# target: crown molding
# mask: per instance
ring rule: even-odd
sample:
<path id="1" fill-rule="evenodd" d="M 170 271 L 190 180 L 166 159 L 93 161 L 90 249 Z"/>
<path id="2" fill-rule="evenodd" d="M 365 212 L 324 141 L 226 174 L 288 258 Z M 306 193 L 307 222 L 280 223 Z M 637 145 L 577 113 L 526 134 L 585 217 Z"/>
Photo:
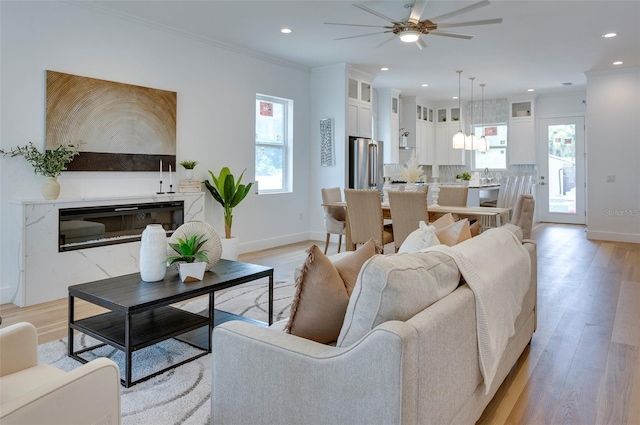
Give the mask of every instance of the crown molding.
<path id="1" fill-rule="evenodd" d="M 608 70 L 592 71 L 588 71 L 584 73 L 587 77 L 598 76 L 611 75 L 615 75 L 631 73 L 640 73 L 640 67 L 627 67 L 625 68 L 614 69 Z"/>

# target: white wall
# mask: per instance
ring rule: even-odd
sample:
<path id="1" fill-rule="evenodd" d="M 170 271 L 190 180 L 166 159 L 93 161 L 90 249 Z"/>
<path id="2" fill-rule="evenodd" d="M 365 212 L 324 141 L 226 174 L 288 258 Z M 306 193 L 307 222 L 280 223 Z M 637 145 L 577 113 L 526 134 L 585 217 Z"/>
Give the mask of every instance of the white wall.
<path id="1" fill-rule="evenodd" d="M 609 73 L 587 73 L 587 215 L 588 239 L 594 239 L 640 243 L 640 71 L 636 68 Z M 615 183 L 606 183 L 609 175 L 615 175 Z"/>
<path id="2" fill-rule="evenodd" d="M 312 145 L 310 155 L 310 189 L 309 199 L 310 231 L 312 239 L 324 241 L 326 234 L 324 228 L 321 189 L 331 187 L 339 187 L 344 190 L 347 179 L 346 172 L 347 142 L 346 137 L 347 63 L 313 69 L 311 77 L 311 96 L 313 100 L 311 111 L 311 141 Z M 334 141 L 335 165 L 327 167 L 320 166 L 320 143 L 319 120 L 325 118 L 332 118 L 334 122 Z M 335 240 L 337 243 L 337 236 L 332 236 Z"/>
<path id="3" fill-rule="evenodd" d="M 294 99 L 294 192 L 290 194 L 250 196 L 234 211 L 233 233 L 241 238 L 243 252 L 308 239 L 309 227 L 310 94 L 310 72 L 307 68 L 274 60 L 270 61 L 229 50 L 136 22 L 101 13 L 90 8 L 67 2 L 24 2 L 2 1 L 0 5 L 1 32 L 0 117 L 0 148 L 5 149 L 32 141 L 39 147 L 44 147 L 45 69 L 178 92 L 177 131 L 177 160 L 194 159 L 200 163 L 196 169 L 196 178 L 205 178 L 207 169 L 217 170 L 228 165 L 237 175 L 246 167 L 245 180 L 252 181 L 254 174 L 254 136 L 255 94 L 260 93 Z M 138 194 L 157 191 L 157 174 L 141 172 L 66 172 L 60 178 L 62 198 Z M 39 199 L 42 177 L 34 175 L 31 166 L 20 158 L 0 159 L 0 208 L 5 211 L 10 199 Z M 206 220 L 223 234 L 222 208 L 207 195 Z M 6 214 L 2 214 L 0 230 L 1 248 L 0 262 L 15 252 L 4 236 L 11 225 Z"/>

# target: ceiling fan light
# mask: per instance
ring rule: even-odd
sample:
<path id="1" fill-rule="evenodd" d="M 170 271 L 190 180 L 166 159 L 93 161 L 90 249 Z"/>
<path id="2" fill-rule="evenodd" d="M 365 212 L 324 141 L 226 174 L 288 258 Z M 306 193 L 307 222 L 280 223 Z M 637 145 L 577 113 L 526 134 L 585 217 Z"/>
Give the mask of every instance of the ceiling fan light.
<path id="1" fill-rule="evenodd" d="M 464 133 L 460 130 L 454 135 L 453 140 L 453 148 L 456 149 L 464 149 L 465 147 L 465 137 Z"/>
<path id="2" fill-rule="evenodd" d="M 409 43 L 410 42 L 414 42 L 418 40 L 420 36 L 420 32 L 413 30 L 406 30 L 404 31 L 403 31 L 399 34 L 401 41 Z"/>

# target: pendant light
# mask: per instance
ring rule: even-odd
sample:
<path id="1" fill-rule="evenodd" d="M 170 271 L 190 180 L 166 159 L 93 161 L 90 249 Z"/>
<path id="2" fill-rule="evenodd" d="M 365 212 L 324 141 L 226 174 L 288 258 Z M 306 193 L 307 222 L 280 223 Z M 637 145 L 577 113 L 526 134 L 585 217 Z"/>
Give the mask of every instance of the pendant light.
<path id="1" fill-rule="evenodd" d="M 453 137 L 452 143 L 454 149 L 465 149 L 465 136 L 461 128 L 461 122 L 459 119 L 459 130 Z M 461 81 L 461 77 L 462 69 L 457 71 L 459 78 L 459 92 L 458 96 L 459 110 L 460 111 L 461 100 L 460 91 Z"/>
<path id="2" fill-rule="evenodd" d="M 477 151 L 482 152 L 487 152 L 489 149 L 489 145 L 487 140 L 485 136 L 484 110 L 484 89 L 485 83 L 480 84 L 482 91 L 481 109 L 482 131 L 482 135 L 479 140 L 478 143 Z"/>
<path id="3" fill-rule="evenodd" d="M 473 124 L 474 107 L 473 102 L 473 84 L 475 77 L 470 77 L 471 83 L 471 92 L 470 111 L 471 109 L 470 116 L 470 131 L 469 135 L 465 137 L 464 148 L 466 150 L 473 150 L 477 149 L 478 140 L 474 133 Z"/>

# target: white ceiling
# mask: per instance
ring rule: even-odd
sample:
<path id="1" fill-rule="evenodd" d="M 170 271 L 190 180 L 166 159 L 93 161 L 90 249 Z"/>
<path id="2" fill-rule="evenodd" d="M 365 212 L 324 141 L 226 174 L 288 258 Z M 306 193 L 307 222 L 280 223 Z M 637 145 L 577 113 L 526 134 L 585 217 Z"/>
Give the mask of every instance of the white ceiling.
<path id="1" fill-rule="evenodd" d="M 312 1 L 308 0 L 284 1 L 95 1 L 90 4 L 105 11 L 221 44 L 228 45 L 311 68 L 345 62 L 376 75 L 374 86 L 398 88 L 405 95 L 420 95 L 435 101 L 450 100 L 458 91 L 457 69 L 463 70 L 462 98 L 470 95 L 470 76 L 476 76 L 474 94 L 480 96 L 479 83 L 486 83 L 485 99 L 526 94 L 527 88 L 534 88 L 538 95 L 584 89 L 586 82 L 585 72 L 616 69 L 611 63 L 620 59 L 625 67 L 640 67 L 640 0 L 600 1 L 568 0 L 563 1 L 495 0 L 489 5 L 444 21 L 448 23 L 482 19 L 503 18 L 502 24 L 456 28 L 451 31 L 476 35 L 470 40 L 428 35 L 422 37 L 428 47 L 420 51 L 414 43 L 404 43 L 397 39 L 376 47 L 393 35 L 381 34 L 338 41 L 334 38 L 377 32 L 376 28 L 325 25 L 324 21 L 368 25 L 387 25 L 384 20 L 353 6 L 354 1 Z M 361 2 L 370 8 L 396 19 L 405 19 L 409 12 L 402 0 Z M 476 2 L 430 0 L 421 18 L 436 16 Z M 292 28 L 293 33 L 285 36 L 278 31 L 284 27 Z M 608 32 L 618 32 L 618 37 L 606 39 L 601 36 Z M 379 71 L 382 66 L 390 67 L 388 72 Z M 570 88 L 562 83 L 573 83 Z"/>

